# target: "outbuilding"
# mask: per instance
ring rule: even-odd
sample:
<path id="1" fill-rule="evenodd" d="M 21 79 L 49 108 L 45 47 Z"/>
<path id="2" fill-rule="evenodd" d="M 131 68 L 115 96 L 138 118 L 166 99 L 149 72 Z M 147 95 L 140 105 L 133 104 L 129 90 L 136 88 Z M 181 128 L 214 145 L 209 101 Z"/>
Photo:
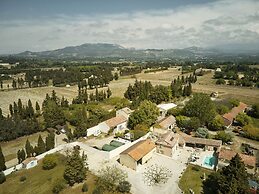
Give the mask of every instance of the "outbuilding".
<path id="1" fill-rule="evenodd" d="M 26 159 L 22 162 L 22 167 L 26 169 L 28 169 L 32 168 L 36 166 L 38 161 L 37 158 L 33 157 L 30 157 Z"/>
<path id="2" fill-rule="evenodd" d="M 140 164 L 142 165 L 152 158 L 152 155 L 155 151 L 156 147 L 154 143 L 150 140 L 148 139 L 146 140 L 142 140 L 138 142 L 129 148 L 124 151 L 120 154 L 120 163 L 134 170 L 137 170 L 137 166 Z"/>

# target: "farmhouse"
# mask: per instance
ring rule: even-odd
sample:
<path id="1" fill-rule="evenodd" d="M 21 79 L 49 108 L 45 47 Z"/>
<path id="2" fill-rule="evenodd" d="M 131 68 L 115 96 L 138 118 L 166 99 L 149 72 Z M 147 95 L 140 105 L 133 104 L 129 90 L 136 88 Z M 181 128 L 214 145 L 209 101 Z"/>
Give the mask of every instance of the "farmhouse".
<path id="1" fill-rule="evenodd" d="M 240 103 L 238 107 L 231 108 L 233 109 L 228 113 L 224 114 L 222 117 L 224 120 L 225 125 L 227 128 L 231 126 L 234 121 L 234 120 L 239 113 L 241 113 L 245 112 L 246 108 L 247 110 L 247 105 L 241 102 Z"/>
<path id="2" fill-rule="evenodd" d="M 180 133 L 175 133 L 171 131 L 166 132 L 168 133 L 162 135 L 156 142 L 157 150 L 157 152 L 171 157 L 178 148 L 183 148 L 186 146 L 190 147 L 194 147 L 203 148 L 203 149 L 212 151 L 216 149 L 219 151 L 223 142 L 220 140 L 215 140 L 202 138 L 198 138 L 190 136 L 186 134 Z"/>
<path id="3" fill-rule="evenodd" d="M 173 103 L 168 103 L 164 104 L 160 104 L 156 106 L 159 108 L 160 114 L 158 118 L 158 120 L 160 120 L 166 117 L 167 112 L 168 110 L 176 107 L 177 105 Z"/>
<path id="4" fill-rule="evenodd" d="M 228 165 L 230 161 L 237 153 L 231 150 L 222 149 L 219 153 L 218 158 L 219 159 L 218 164 L 218 168 L 221 168 Z M 239 153 L 239 155 L 242 160 L 247 168 L 247 171 L 251 173 L 255 173 L 254 172 L 256 165 L 256 158 L 257 157 L 244 154 Z"/>
<path id="5" fill-rule="evenodd" d="M 174 116 L 171 115 L 159 121 L 153 128 L 153 133 L 157 135 L 162 134 L 164 134 L 168 132 L 168 131 L 172 131 L 176 125 L 176 120 Z"/>
<path id="6" fill-rule="evenodd" d="M 30 157 L 26 159 L 22 162 L 22 167 L 26 169 L 29 169 L 35 167 L 37 164 L 37 158 L 33 157 Z"/>
<path id="7" fill-rule="evenodd" d="M 98 125 L 101 131 L 101 132 L 106 133 L 107 133 L 111 130 L 113 130 L 113 133 L 115 133 L 123 131 L 125 128 L 126 130 L 127 124 L 127 118 L 121 115 L 114 117 L 103 122 Z"/>
<path id="8" fill-rule="evenodd" d="M 152 155 L 156 148 L 155 144 L 150 140 L 142 140 L 140 141 L 124 151 L 120 154 L 120 163 L 134 170 L 137 170 L 137 167 L 140 163 L 141 165 L 145 163 L 150 159 L 151 159 Z"/>
<path id="9" fill-rule="evenodd" d="M 185 143 L 182 137 L 178 134 L 171 131 L 166 132 L 168 133 L 162 135 L 160 139 L 157 141 L 156 142 L 156 149 L 158 153 L 163 154 L 167 156 L 172 157 L 174 153 L 179 147 L 179 146 L 183 147 L 184 143 Z"/>

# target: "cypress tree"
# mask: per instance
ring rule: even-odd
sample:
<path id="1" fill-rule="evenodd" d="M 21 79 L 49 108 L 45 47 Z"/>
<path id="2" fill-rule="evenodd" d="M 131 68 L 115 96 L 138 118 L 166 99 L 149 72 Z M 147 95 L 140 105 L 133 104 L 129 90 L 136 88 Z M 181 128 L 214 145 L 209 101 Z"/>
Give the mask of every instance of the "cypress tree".
<path id="1" fill-rule="evenodd" d="M 55 134 L 52 132 L 50 132 L 46 138 L 46 151 L 47 151 L 54 148 L 55 146 Z"/>
<path id="2" fill-rule="evenodd" d="M 24 115 L 23 114 L 23 110 L 24 112 L 22 103 L 21 99 L 18 99 L 18 105 L 17 110 L 20 116 Z"/>
<path id="3" fill-rule="evenodd" d="M 33 148 L 30 143 L 28 139 L 26 141 L 25 147 L 27 158 L 32 156 L 33 154 Z"/>
<path id="4" fill-rule="evenodd" d="M 28 111 L 27 109 L 28 113 L 27 113 L 30 118 L 34 116 L 34 109 L 32 105 L 30 98 L 28 101 Z"/>
<path id="5" fill-rule="evenodd" d="M 112 94 L 112 93 L 109 87 L 108 86 L 107 94 L 107 98 L 110 98 Z"/>
<path id="6" fill-rule="evenodd" d="M 2 109 L 0 107 L 0 120 L 4 119 L 3 118 Z"/>
<path id="7" fill-rule="evenodd" d="M 38 102 L 36 100 L 36 111 L 37 115 L 40 115 L 40 107 Z"/>
<path id="8" fill-rule="evenodd" d="M 10 115 L 13 116 L 13 107 L 11 103 L 9 106 Z"/>
<path id="9" fill-rule="evenodd" d="M 99 95 L 97 86 L 96 85 L 95 96 L 96 101 L 99 101 Z"/>
<path id="10" fill-rule="evenodd" d="M 17 155 L 18 162 L 20 165 L 21 161 L 21 152 L 22 151 L 18 150 Z"/>
<path id="11" fill-rule="evenodd" d="M 1 145 L 0 147 L 0 171 L 2 171 L 6 170 L 5 160 L 4 155 L 3 156 Z"/>
<path id="12" fill-rule="evenodd" d="M 26 154 L 23 148 L 20 152 L 21 161 L 24 161 L 26 157 Z"/>
<path id="13" fill-rule="evenodd" d="M 41 154 L 45 152 L 46 150 L 46 146 L 41 136 L 42 135 L 39 135 L 38 142 L 37 146 L 38 150 L 37 149 L 38 153 L 36 154 Z"/>

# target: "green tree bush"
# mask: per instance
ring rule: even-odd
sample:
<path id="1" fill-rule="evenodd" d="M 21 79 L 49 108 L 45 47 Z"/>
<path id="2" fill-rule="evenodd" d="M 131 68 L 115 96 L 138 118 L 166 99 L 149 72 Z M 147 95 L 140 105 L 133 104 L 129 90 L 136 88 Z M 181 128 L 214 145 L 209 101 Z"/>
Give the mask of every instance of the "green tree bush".
<path id="1" fill-rule="evenodd" d="M 48 170 L 52 169 L 57 165 L 58 161 L 58 159 L 56 155 L 54 154 L 47 154 L 43 159 L 42 167 L 44 170 Z"/>

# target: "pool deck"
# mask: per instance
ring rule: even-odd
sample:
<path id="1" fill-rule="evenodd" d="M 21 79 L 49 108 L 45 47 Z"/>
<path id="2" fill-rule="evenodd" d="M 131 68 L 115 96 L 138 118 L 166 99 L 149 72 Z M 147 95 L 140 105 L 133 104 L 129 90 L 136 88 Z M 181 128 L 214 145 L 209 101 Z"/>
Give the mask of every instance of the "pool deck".
<path id="1" fill-rule="evenodd" d="M 194 162 L 190 162 L 191 164 L 198 165 L 205 168 L 213 170 L 215 165 L 211 166 L 207 165 L 204 165 L 204 161 L 207 156 L 213 156 L 214 151 L 206 151 L 200 150 L 196 150 L 192 153 L 195 153 L 196 157 L 198 157 L 198 159 Z"/>

